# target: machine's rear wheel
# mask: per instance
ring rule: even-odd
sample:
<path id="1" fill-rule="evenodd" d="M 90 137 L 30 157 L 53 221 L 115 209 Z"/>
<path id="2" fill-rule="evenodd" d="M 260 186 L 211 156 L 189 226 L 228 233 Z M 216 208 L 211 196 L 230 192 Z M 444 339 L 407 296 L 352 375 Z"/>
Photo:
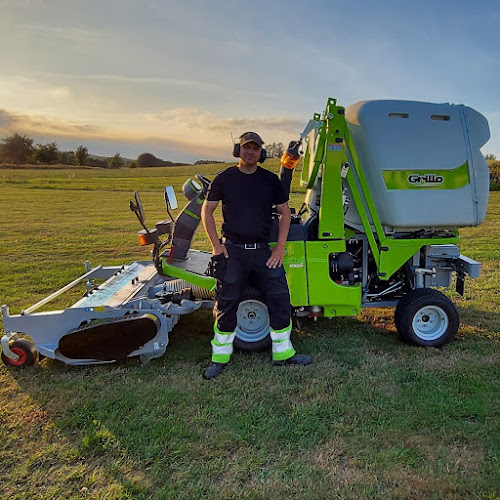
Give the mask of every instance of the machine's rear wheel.
<path id="1" fill-rule="evenodd" d="M 412 290 L 398 303 L 395 314 L 395 325 L 402 339 L 410 345 L 433 347 L 439 347 L 453 340 L 458 330 L 459 320 L 457 309 L 451 300 L 443 294 L 433 289 L 424 288 Z"/>
<path id="2" fill-rule="evenodd" d="M 258 292 L 251 290 L 244 294 L 243 298 L 239 305 L 237 313 L 237 321 L 236 334 L 233 345 L 237 350 L 248 352 L 261 352 L 270 348 L 272 343 L 270 336 L 270 324 L 267 306 L 262 302 L 262 298 Z"/>
<path id="3" fill-rule="evenodd" d="M 2 360 L 5 365 L 19 368 L 21 367 L 32 366 L 37 360 L 37 352 L 33 344 L 29 341 L 25 339 L 18 339 L 14 341 L 9 343 L 9 347 L 12 352 L 19 356 L 19 360 L 15 361 L 9 358 L 2 351 L 1 356 Z"/>

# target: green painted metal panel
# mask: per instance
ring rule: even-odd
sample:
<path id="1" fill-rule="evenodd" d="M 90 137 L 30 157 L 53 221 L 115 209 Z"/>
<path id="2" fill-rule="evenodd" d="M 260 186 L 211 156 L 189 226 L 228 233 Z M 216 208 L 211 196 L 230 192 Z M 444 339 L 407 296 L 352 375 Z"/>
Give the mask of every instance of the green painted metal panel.
<path id="1" fill-rule="evenodd" d="M 325 112 L 326 124 L 326 135 L 324 161 L 322 173 L 321 201 L 319 215 L 318 235 L 319 239 L 344 239 L 344 218 L 342 198 L 342 185 L 341 168 L 346 159 L 345 152 L 344 131 L 346 127 L 344 112 L 344 108 L 336 105 L 336 99 L 329 98 Z"/>
<path id="2" fill-rule="evenodd" d="M 469 184 L 469 171 L 468 162 L 465 162 L 462 166 L 449 170 L 436 169 L 416 170 L 385 170 L 381 172 L 388 190 L 418 190 L 439 189 L 444 190 L 455 189 L 459 189 Z"/>
<path id="3" fill-rule="evenodd" d="M 338 303 L 332 304 L 323 304 L 323 313 L 324 317 L 358 316 L 361 311 L 361 283 L 356 283 L 358 284 L 348 287 L 335 284 L 338 289 L 337 293 L 343 298 L 343 304 Z"/>
<path id="4" fill-rule="evenodd" d="M 286 245 L 286 252 L 283 264 L 285 270 L 290 292 L 290 297 L 292 306 L 297 307 L 309 305 L 308 297 L 307 276 L 307 271 L 305 259 L 305 241 L 289 241 Z"/>
<path id="5" fill-rule="evenodd" d="M 351 286 L 346 286 L 336 283 L 330 278 L 329 271 L 329 254 L 334 253 L 345 252 L 345 241 L 340 240 L 338 241 L 306 241 L 307 278 L 309 293 L 309 301 L 311 305 L 323 306 L 325 317 L 346 316 L 354 316 L 360 313 L 361 307 L 361 284 L 357 283 Z"/>
<path id="6" fill-rule="evenodd" d="M 381 243 L 381 248 L 386 250 L 380 252 L 380 260 L 378 264 L 378 271 L 379 275 L 382 280 L 387 280 L 399 269 L 417 252 L 424 246 L 428 245 L 451 244 L 457 244 L 459 240 L 458 236 L 447 238 L 400 239 L 393 239 L 387 238 Z"/>

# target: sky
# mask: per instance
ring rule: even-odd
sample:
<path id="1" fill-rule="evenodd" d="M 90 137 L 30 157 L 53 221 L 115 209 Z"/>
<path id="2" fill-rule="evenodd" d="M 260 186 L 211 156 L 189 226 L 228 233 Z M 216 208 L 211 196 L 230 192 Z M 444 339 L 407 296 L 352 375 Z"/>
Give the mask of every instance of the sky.
<path id="1" fill-rule="evenodd" d="M 33 137 L 36 143 L 56 142 L 61 150 L 73 150 L 82 144 L 93 154 L 108 156 L 118 153 L 132 159 L 147 151 L 165 160 L 191 162 L 201 159 L 230 160 L 232 139 L 251 129 L 258 132 L 266 143 L 296 140 L 313 114 L 322 112 L 330 96 L 346 107 L 358 101 L 376 99 L 397 99 L 464 104 L 481 112 L 489 120 L 491 139 L 481 150 L 500 157 L 500 52 L 499 48 L 500 4 L 497 0 L 381 0 L 375 1 L 297 0 L 0 0 L 0 138 L 16 132 Z"/>

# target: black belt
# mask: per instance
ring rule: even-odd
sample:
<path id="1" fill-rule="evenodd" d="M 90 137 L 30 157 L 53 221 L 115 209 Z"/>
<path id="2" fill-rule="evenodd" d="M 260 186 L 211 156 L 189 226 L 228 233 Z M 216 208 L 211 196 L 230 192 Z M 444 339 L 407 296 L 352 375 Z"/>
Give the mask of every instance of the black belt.
<path id="1" fill-rule="evenodd" d="M 253 250 L 257 249 L 268 248 L 269 247 L 268 243 L 234 243 L 231 241 L 227 239 L 223 239 L 223 244 L 230 246 L 233 246 L 247 250 Z"/>

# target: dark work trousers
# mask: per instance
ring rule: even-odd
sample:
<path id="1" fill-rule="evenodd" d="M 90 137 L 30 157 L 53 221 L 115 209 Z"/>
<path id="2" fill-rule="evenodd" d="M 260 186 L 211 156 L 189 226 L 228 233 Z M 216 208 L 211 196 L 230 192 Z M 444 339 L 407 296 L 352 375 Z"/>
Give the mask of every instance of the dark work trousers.
<path id="1" fill-rule="evenodd" d="M 237 310 L 244 290 L 248 285 L 250 281 L 263 296 L 268 309 L 271 328 L 275 330 L 281 330 L 289 327 L 291 319 L 291 308 L 289 291 L 283 266 L 271 270 L 265 265 L 271 254 L 271 248 L 245 249 L 227 243 L 227 249 L 229 256 L 226 260 L 226 269 L 222 278 L 217 280 L 215 306 L 214 311 L 217 327 L 220 332 L 234 332 L 237 324 Z"/>

